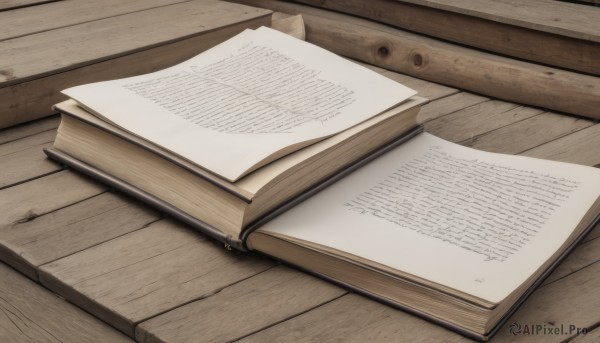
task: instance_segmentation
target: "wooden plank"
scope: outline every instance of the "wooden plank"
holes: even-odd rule
[[[525,0],[494,1],[490,0],[476,2],[460,0],[446,1],[403,0],[397,1],[375,0],[367,2],[356,0],[333,0],[325,2],[317,0],[302,0],[303,3],[354,15],[426,35],[505,55],[568,69],[600,75],[600,67],[596,57],[600,52],[600,10],[592,9],[586,11],[575,5],[546,0],[529,1]],[[518,22],[511,21],[511,17],[516,15],[522,19]],[[568,30],[561,30],[560,25],[569,25]]]
[[[293,14],[302,14],[307,28],[307,40],[341,55],[419,78],[479,93],[506,100],[594,118],[600,118],[600,77],[576,73],[517,60],[448,43],[403,31],[380,24],[346,15],[304,6],[276,1],[252,0],[244,0],[243,2]]]
[[[577,335],[574,339],[569,342],[572,343],[596,343],[600,341],[600,327],[594,327],[596,328],[591,328],[585,334],[581,334]]]
[[[454,142],[463,142],[486,133],[534,116],[542,112],[542,110],[520,106],[516,104],[495,100],[483,102],[435,119],[425,123],[425,130],[441,138]]]
[[[274,341],[289,342],[303,341],[308,342],[385,342],[389,341],[408,342],[472,342],[467,339],[443,328],[429,323],[417,317],[375,302],[354,294],[349,294],[322,306],[244,338],[239,342],[270,342]]]
[[[5,261],[32,279],[37,280],[37,267],[96,245],[144,227],[161,218],[158,214],[128,198],[109,192],[98,195],[23,223],[16,222],[0,227],[0,244],[4,249],[4,253],[0,255]]]
[[[577,5],[562,1],[546,0],[480,0],[476,2],[465,0],[396,0],[468,15],[535,30],[547,32],[600,43],[600,11],[593,8],[583,8]]]
[[[90,22],[27,36],[5,42],[0,49],[0,53],[4,57],[0,69],[4,71],[1,87],[3,87],[86,65],[129,54],[190,36],[206,34],[213,30],[246,21],[253,21],[257,18],[265,18],[271,11],[227,3],[206,0],[184,2]],[[198,20],[203,21],[200,26]],[[158,21],[162,25],[155,25]]]
[[[61,208],[94,196],[104,191],[104,187],[78,174],[68,171],[63,171],[25,183],[12,187],[0,190],[0,208],[2,208],[3,214],[0,218],[0,226],[11,225],[16,222],[25,222],[33,219],[38,216]]]
[[[600,224],[596,226],[596,228],[591,231],[582,241],[583,242],[591,241],[592,240],[598,238],[600,238]]]
[[[0,165],[3,166],[0,172],[0,189],[8,187],[32,179],[55,172],[62,169],[60,165],[47,159],[42,149],[51,146],[56,134],[56,130],[49,130],[6,143],[0,145]]]
[[[361,65],[402,84],[417,91],[419,96],[425,97],[430,100],[434,100],[459,93],[458,89],[431,82],[388,70],[379,67],[364,63],[359,63]]]
[[[273,262],[255,256],[228,251],[208,238],[181,225],[164,219],[147,227],[42,266],[39,271],[40,280],[43,285],[90,312],[133,338],[136,324],[189,302],[211,296],[224,288],[273,267]]]
[[[2,211],[0,218],[0,231],[5,231],[16,225],[30,221],[41,215],[46,214],[94,196],[104,191],[103,187],[87,179],[69,171],[62,171],[35,180],[0,190],[0,207]],[[9,262],[16,268],[20,270],[33,270],[33,267],[29,265],[19,258],[14,258],[12,248],[4,246],[0,240],[0,260]],[[28,273],[29,276],[35,278],[34,273]]]
[[[39,5],[48,3],[56,1],[57,0],[0,0],[0,11],[4,11],[11,10],[28,6]]]
[[[461,92],[429,103],[422,107],[417,118],[418,122],[422,124],[430,121],[445,115],[447,115],[466,108],[489,101],[491,99],[466,92]]]
[[[522,152],[536,147],[556,139],[567,136],[575,132],[594,125],[592,121],[575,117],[546,112],[487,133],[484,135],[475,136],[465,141],[461,142],[461,144],[481,150],[510,154],[518,154]]]
[[[286,341],[388,341],[401,337],[401,341],[466,342],[470,340],[411,315],[365,299],[356,295],[350,294],[298,316],[246,337],[240,342],[260,342],[277,340]],[[600,298],[595,296],[600,285],[600,264],[597,263],[536,291],[498,333],[493,339],[494,342],[517,342],[522,341],[559,342],[574,335],[553,336],[543,335],[510,335],[509,325],[515,322],[523,324],[546,325],[550,327],[573,324],[579,327],[589,327],[597,321],[597,309],[600,304]]]
[[[40,119],[35,121],[30,122],[26,124],[16,126],[6,129],[0,130],[0,145],[15,140],[24,138],[28,136],[36,134],[44,131],[56,129],[60,122],[60,116],[52,116],[52,117]]]
[[[0,12],[0,41],[28,35],[105,18],[126,14],[138,11],[173,4],[190,0],[131,0],[127,1],[111,0],[105,0],[101,2],[93,0],[78,0],[76,4],[69,1],[61,1],[49,3],[43,6],[34,6],[22,8],[12,11]]]
[[[57,297],[40,286],[29,280],[5,265],[0,263],[0,339],[4,342],[38,343],[43,342],[133,342],[127,337],[80,309]]]
[[[562,342],[571,337],[575,337],[577,333],[569,333],[558,335],[512,335],[509,330],[509,324],[516,323],[534,325],[544,325],[550,328],[559,327],[562,323],[567,331],[569,325],[574,325],[581,328],[585,328],[595,325],[599,319],[598,308],[600,308],[600,299],[597,295],[600,287],[600,263],[595,263],[556,282],[551,283],[546,286],[539,288],[509,320],[505,326],[499,330],[498,335],[494,338],[494,342],[512,342],[516,340],[530,342]]]
[[[149,10],[45,32],[8,41],[0,47],[0,54],[7,57],[0,62],[0,97],[5,105],[0,108],[0,128],[51,114],[50,106],[66,98],[58,93],[63,89],[82,83],[100,81],[152,72],[186,60],[240,32],[247,27],[253,28],[270,24],[270,11],[245,7],[241,11],[237,5],[218,2],[197,0]]]
[[[318,279],[282,266],[278,266],[227,288],[211,297],[188,304],[142,323],[136,328],[136,341],[145,343],[168,342],[193,342],[199,340],[206,342],[222,342],[234,340],[265,328],[275,323],[286,320],[338,297],[346,293],[346,291]]]
[[[577,246],[576,248],[557,268],[544,282],[545,285],[555,282],[569,275],[592,265],[600,261],[600,239],[591,239]],[[600,224],[596,227],[600,230]]]
[[[32,135],[19,139],[14,140],[8,143],[0,144],[0,157],[20,152],[27,149],[32,147],[36,147],[42,145],[46,143],[53,142],[56,135],[56,129],[51,129]]]
[[[548,143],[524,152],[523,155],[540,158],[555,160],[592,166],[600,166],[600,151],[597,146],[600,146],[600,125],[597,124],[569,135]]]

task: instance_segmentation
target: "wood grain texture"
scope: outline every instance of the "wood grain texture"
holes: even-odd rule
[[[586,242],[597,238],[600,238],[600,224],[596,226],[596,228],[591,231],[582,241],[582,242]]]
[[[104,187],[90,180],[70,171],[62,171],[57,173],[25,183],[12,187],[0,190],[0,206],[3,210],[3,214],[0,218],[0,226],[9,225],[15,222],[26,222],[38,216],[78,202],[96,195],[104,191]]]
[[[130,13],[151,8],[163,6],[190,0],[131,0],[127,1],[111,0],[105,0],[100,2],[93,0],[79,0],[75,3],[70,1],[61,1],[49,3],[42,6],[33,6],[11,11],[0,12],[0,41],[28,35],[106,18]]]
[[[0,88],[41,77],[129,54],[192,36],[199,36],[223,27],[270,16],[270,11],[210,0],[195,0],[146,10],[31,35],[4,42],[0,48],[0,53],[3,57],[0,69],[12,76],[2,74]],[[158,21],[162,25],[155,25]]]
[[[404,85],[417,91],[418,95],[426,98],[432,101],[441,98],[449,96],[453,94],[460,93],[458,89],[420,79],[408,75],[395,72],[382,68],[364,63],[358,63],[363,66]]]
[[[592,121],[575,117],[562,115],[549,112],[545,112],[515,123],[510,125],[505,126],[482,135],[475,136],[462,144],[474,148],[481,150],[510,154],[517,154],[571,134],[595,124]]]
[[[414,34],[370,21],[319,9],[276,1],[252,0],[244,0],[243,2],[280,11],[303,15],[307,29],[307,41],[311,42],[339,54],[371,64],[427,80],[471,91],[509,101],[600,119],[600,78],[526,62],[479,51]]]
[[[467,0],[396,0],[459,13],[526,28],[593,41],[600,42],[600,10],[593,8],[583,8],[578,5],[563,1],[547,0],[480,0],[475,2]]]
[[[195,300],[208,297],[218,292],[223,288],[259,273],[273,266],[273,262],[254,256],[227,251],[213,241],[179,224],[166,220],[162,220],[147,227],[42,266],[39,271],[42,284],[132,337],[137,323]]]
[[[490,100],[454,112],[448,115],[442,116],[425,123],[425,130],[441,138],[454,142],[465,144],[476,137],[500,128],[534,116],[542,112],[541,110],[529,107],[520,106],[516,104],[495,100]]]
[[[17,9],[23,7],[36,5],[40,5],[56,1],[57,0],[0,0],[0,11],[4,11]]]
[[[466,92],[460,92],[449,96],[429,103],[422,107],[417,117],[417,121],[422,124],[443,116],[468,108],[472,106],[490,101],[490,98],[484,97]]]
[[[274,323],[281,322],[345,294],[344,290],[305,274],[282,266],[278,266],[227,288],[211,297],[185,305],[142,323],[136,328],[136,341],[145,343],[168,342],[218,342],[231,341],[268,327]]]
[[[600,75],[600,66],[596,57],[600,52],[600,10],[583,10],[578,6],[555,1],[541,0],[545,5],[539,5],[540,1],[515,0],[495,1],[455,1],[402,1],[374,0],[367,2],[359,0],[301,0],[300,2],[362,17],[411,31],[504,55],[573,70]],[[494,17],[485,15],[486,10],[493,12],[495,7],[502,7],[502,12],[497,12]],[[522,20],[517,23],[510,20],[517,12]],[[560,30],[560,26],[569,23],[570,30]]]
[[[592,166],[600,166],[600,151],[598,148],[600,145],[600,125],[597,124],[548,143],[524,152],[523,155],[534,157],[554,160]]]
[[[384,342],[392,341],[403,342],[472,342],[467,339],[443,328],[429,323],[412,315],[372,301],[354,294],[349,294],[322,306],[244,338],[239,342]]]
[[[22,182],[55,172],[62,169],[61,165],[47,159],[42,149],[51,146],[56,135],[56,130],[50,130],[29,136],[6,143],[0,145],[0,165],[2,165],[0,172],[0,189]]]
[[[5,342],[36,343],[43,342],[90,342],[133,342],[127,337],[80,309],[53,294],[0,262],[0,341]]]
[[[218,2],[212,7],[213,1],[194,1],[149,10],[45,32],[16,39],[0,48],[0,54],[5,54],[0,66],[0,92],[0,98],[4,103],[0,110],[0,128],[53,114],[50,106],[65,99],[59,92],[63,89],[83,83],[101,81],[152,72],[184,61],[250,27],[254,28],[270,24],[270,11],[245,7],[243,11],[236,11],[238,5]]]
[[[538,289],[508,321],[494,338],[494,342],[512,342],[516,341],[531,342],[562,342],[571,337],[576,337],[575,333],[564,335],[527,335],[515,336],[511,335],[508,326],[512,323],[543,325],[550,327],[560,327],[561,323],[567,327],[571,325],[584,328],[597,324],[598,318],[598,309],[600,305],[600,299],[597,295],[600,287],[600,263],[595,263],[563,278],[559,281],[551,283]]]
[[[158,214],[140,205],[128,198],[108,192],[98,195],[23,223],[16,222],[0,227],[0,243],[6,250],[10,250],[10,258],[5,261],[12,265],[26,275],[37,280],[37,267],[50,262],[83,250],[144,227],[161,218]],[[9,251],[3,254],[8,255]]]
[[[576,248],[556,269],[544,282],[544,285],[559,281],[561,279],[571,274],[588,267],[596,263],[600,262],[600,239],[591,239],[579,244]],[[600,229],[600,225],[598,225],[596,229]]]
[[[594,328],[590,328],[590,330],[584,334],[580,334],[576,336],[573,340],[570,341],[570,343],[596,343],[600,341],[600,326],[598,326]]]
[[[62,171],[18,185],[0,190],[0,207],[3,212],[0,218],[0,232],[7,232],[12,227],[18,227],[18,224],[28,222],[41,215],[52,212],[94,196],[104,191],[103,187],[89,180],[69,171]],[[33,279],[37,278],[35,267],[19,256],[15,256],[13,249],[9,246],[5,246],[4,242],[0,239],[0,259],[25,273]]]
[[[20,125],[5,129],[0,130],[0,144],[2,144],[27,137],[39,133],[50,130],[56,129],[60,122],[60,117],[57,115],[50,117],[41,119],[30,122],[26,124]]]

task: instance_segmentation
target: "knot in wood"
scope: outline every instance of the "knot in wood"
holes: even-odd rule
[[[415,53],[412,57],[413,63],[415,67],[419,67],[423,65],[423,57],[421,54],[417,53]]]
[[[382,46],[377,49],[377,53],[378,57],[382,58],[386,58],[389,54],[389,50],[387,46]]]

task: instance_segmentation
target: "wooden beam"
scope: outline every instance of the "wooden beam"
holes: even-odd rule
[[[200,340],[210,342],[229,342],[295,316],[319,306],[345,294],[345,290],[300,272],[282,266],[278,266],[226,288],[211,297],[190,303],[144,322],[136,327],[136,341],[146,343],[171,342],[192,342]]]
[[[319,7],[354,15],[426,35],[505,55],[562,68],[600,75],[600,64],[597,59],[600,54],[600,9],[581,10],[581,6],[556,1],[542,0],[481,1],[463,0],[441,1],[406,0],[399,1],[379,0],[364,1],[358,0],[300,0],[300,2]]]
[[[105,342],[124,343],[133,341],[99,320],[82,310],[58,297],[42,287],[27,279],[9,267],[0,262],[0,337],[3,342],[18,342],[25,343],[48,342]]]
[[[40,280],[43,285],[93,314],[130,336],[134,337],[135,325],[140,322],[193,301],[211,296],[226,287],[273,267],[275,263],[255,256],[228,251],[221,245],[181,224],[166,220],[161,220],[141,229],[42,266],[39,271]]]
[[[279,11],[303,15],[307,29],[307,40],[334,52],[345,56],[424,79],[460,88],[510,101],[593,118],[600,118],[600,78],[516,60],[459,46],[392,28],[366,20],[305,6],[276,1],[254,0],[246,0],[242,2]]]
[[[78,0],[76,4],[69,1],[59,1],[46,4],[43,6],[33,6],[21,8],[16,10],[0,12],[0,41],[33,34],[50,30],[83,23],[87,22],[130,13],[151,8],[158,7],[190,0],[131,0],[127,1],[117,0],[105,0],[100,2],[96,0]]]
[[[30,6],[40,5],[57,1],[58,0],[0,0],[0,12],[5,11],[17,9]]]
[[[186,60],[248,28],[271,24],[270,11],[214,1],[201,1],[197,0],[171,5],[104,19],[4,41],[0,46],[0,101],[0,128],[53,114],[50,106],[66,98],[59,93],[65,88],[80,84],[130,76],[156,71]]]

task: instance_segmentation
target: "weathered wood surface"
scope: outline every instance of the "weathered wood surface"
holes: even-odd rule
[[[489,20],[547,32],[591,41],[600,42],[600,12],[592,8],[583,8],[575,4],[563,1],[547,0],[479,0],[475,2],[467,0],[397,0],[395,1],[407,2],[425,6],[483,18]]]
[[[128,335],[134,337],[135,324],[192,301],[209,297],[224,288],[273,267],[273,262],[259,257],[246,254],[237,254],[226,250],[220,245],[180,224],[166,220],[162,220],[144,228],[42,266],[39,271],[41,284],[97,316]]]
[[[372,301],[256,255],[233,253],[182,225],[162,218],[153,211],[68,170],[50,171],[36,167],[27,175],[27,164],[35,165],[36,155],[27,151],[43,144],[57,126],[57,118],[51,118],[0,131],[0,156],[21,156],[14,160],[24,176],[15,178],[18,172],[0,173],[0,182],[6,185],[0,192],[0,260],[8,262],[24,274],[54,290],[72,302],[140,342],[183,342],[237,340],[247,341],[284,340],[321,341],[425,341],[468,342],[466,338],[416,317]],[[572,161],[589,165],[600,165],[598,123],[494,99],[373,67],[376,71],[406,84],[433,100],[423,108],[419,118],[428,131],[463,144],[486,150]],[[600,320],[598,309],[600,227],[597,227],[557,269],[509,321],[525,324],[571,325],[593,329]],[[592,341],[600,335],[598,328],[586,336],[511,336],[506,325],[493,341],[565,340]],[[13,283],[0,278],[0,294],[15,292]],[[7,326],[15,339],[26,339],[3,320],[0,313],[0,331]],[[49,315],[52,327],[63,324],[59,315]],[[71,322],[77,322],[77,316],[64,316]]]
[[[11,240],[25,239],[27,235],[19,236],[20,232],[15,232],[12,228],[19,229],[21,224],[31,221],[43,215],[74,204],[95,196],[104,191],[104,187],[88,179],[69,171],[63,171],[40,178],[37,178],[31,181],[0,190],[0,206],[2,213],[0,221],[0,259],[33,279],[37,279],[37,273],[36,266],[31,264],[27,259],[20,255],[21,248],[12,245]],[[9,236],[14,237],[9,240]]]
[[[196,0],[125,14],[42,32],[4,41],[0,48],[0,98],[3,104],[0,108],[0,128],[52,114],[50,106],[66,98],[59,93],[63,89],[79,84],[136,75],[155,71],[183,61],[250,27],[254,28],[264,25],[270,25],[270,11],[245,7],[241,11],[239,5],[206,0]],[[213,30],[220,27],[224,29]]]
[[[3,221],[6,234],[0,234],[5,241],[0,258],[5,259],[35,280],[38,272],[43,284],[132,337],[149,342],[197,340],[200,336],[217,340],[243,338],[260,340],[270,337],[305,337],[318,340],[339,337],[352,340],[397,337],[401,329],[403,338],[467,341],[462,337],[415,317],[354,295],[344,295],[345,291],[283,267],[258,257],[232,254],[181,225],[155,217],[142,206],[127,202],[84,179],[71,185],[78,177],[70,171],[59,172],[0,190],[0,201],[5,198],[25,204],[11,210]],[[427,129],[441,136],[492,151],[527,152],[539,149],[598,126],[591,121],[559,115],[467,93],[407,76],[373,68],[434,97],[424,108],[421,120]],[[578,273],[585,275],[599,258],[596,239],[588,239],[547,281],[548,286],[561,284]],[[356,329],[353,324],[358,313],[353,310],[333,314],[329,308],[341,302],[360,311],[365,302],[382,321],[374,320]],[[242,316],[235,305],[243,294],[248,295],[240,308],[265,310],[264,316]],[[562,147],[581,160],[592,164],[596,153],[574,150],[572,145]],[[24,126],[19,130],[25,138],[15,134],[15,129],[5,130],[14,142],[39,134],[34,129],[26,130]],[[58,199],[39,197],[39,194],[56,194],[54,182],[64,191]],[[536,122],[542,126],[547,122],[548,128],[529,134]],[[321,323],[328,323],[328,333],[318,329]],[[223,324],[229,316],[235,329]],[[50,230],[55,230],[66,242],[52,235]],[[105,235],[98,232],[101,226],[110,232]],[[48,243],[56,252],[42,249]],[[277,296],[281,292],[289,292],[287,298]],[[533,311],[529,318],[534,321],[538,312]],[[582,137],[575,141],[585,144],[587,140]],[[593,278],[590,285],[600,286]],[[575,293],[580,297],[587,297],[586,293]],[[257,288],[258,279],[265,285]]]
[[[43,4],[56,1],[57,0],[0,0],[0,11],[2,11],[22,8],[23,7],[36,5]]]
[[[2,144],[27,137],[44,131],[52,130],[57,128],[60,122],[60,116],[53,116],[47,118],[41,119],[24,124],[5,129],[0,129],[0,144]]]
[[[0,341],[5,342],[37,343],[44,342],[116,342],[131,342],[133,341],[96,318],[53,294],[39,285],[27,279],[16,271],[0,262]]]
[[[433,325],[416,317],[369,300],[363,297],[353,294],[349,294],[310,311],[261,331],[245,337],[241,342],[380,342],[457,342],[470,342],[470,340],[438,326]]]
[[[136,339],[140,342],[194,342],[200,340],[204,342],[217,342],[232,341],[290,318],[319,306],[347,293],[343,289],[333,286],[308,275],[299,273],[282,266],[278,266],[227,288],[207,299],[190,303],[145,322],[138,326],[136,332]]]
[[[0,189],[37,177],[41,174],[49,174],[61,169],[61,166],[47,159],[41,149],[51,146],[56,134],[56,130],[49,130],[17,140],[2,144],[0,144],[0,164],[2,168],[0,179]]]
[[[593,331],[589,332],[584,335],[579,335],[574,339],[569,342],[574,343],[596,343],[600,341],[600,327],[596,327]]]
[[[600,9],[582,8],[576,5],[552,0],[489,1],[441,1],[401,0],[397,1],[375,0],[367,2],[359,0],[301,0],[300,2],[319,7],[343,12],[430,36],[505,55],[568,69],[600,75],[600,65],[597,60],[600,48]]]
[[[600,119],[600,77],[572,72],[509,58],[464,47],[400,30],[370,21],[306,6],[276,1],[254,0],[240,0],[239,2],[285,12],[303,15],[307,32],[307,41],[348,57],[420,78],[510,101]],[[598,60],[594,56],[594,64],[598,65]]]
[[[115,16],[122,15],[147,9],[163,6],[190,0],[131,0],[127,1],[113,0],[105,0],[100,2],[95,0],[78,0],[77,7],[66,1],[61,1],[49,3],[42,6],[34,6],[22,8],[17,10],[0,12],[0,41],[33,34],[50,30]]]

